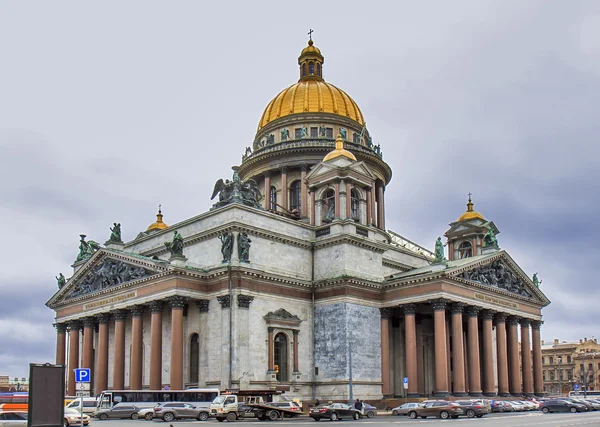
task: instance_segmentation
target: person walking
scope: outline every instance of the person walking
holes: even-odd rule
[[[362,415],[362,410],[363,406],[362,402],[357,398],[355,403],[354,404],[354,408],[361,412]]]

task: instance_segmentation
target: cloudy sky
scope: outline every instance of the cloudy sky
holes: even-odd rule
[[[127,241],[154,221],[159,202],[169,225],[208,210],[213,182],[230,176],[230,167],[240,162],[244,148],[252,143],[260,115],[271,98],[298,78],[297,58],[312,27],[315,43],[325,55],[324,78],[347,91],[361,107],[375,143],[379,143],[395,175],[386,191],[387,226],[428,248],[465,209],[466,194],[472,191],[476,209],[500,228],[499,242],[529,274],[538,272],[552,304],[544,311],[543,339],[575,340],[600,334],[597,319],[600,203],[598,199],[600,171],[600,3],[579,1],[506,1],[400,2],[328,1],[308,5],[282,1],[163,2],[147,1],[1,2],[0,7],[0,218],[3,242],[0,246],[0,375],[27,376],[29,362],[54,361],[55,337],[52,312],[43,305],[56,289],[55,275],[62,271],[69,278],[81,232],[100,242],[107,240],[111,223],[121,221]]]

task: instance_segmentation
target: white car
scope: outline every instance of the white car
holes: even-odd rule
[[[68,408],[65,407],[64,412],[64,427],[75,426],[81,426],[82,419],[80,415],[81,415],[78,409]],[[88,426],[90,421],[90,417],[84,413],[83,416],[83,422],[84,426]]]
[[[27,419],[28,413],[21,411],[4,411],[0,413],[0,426],[7,427],[27,427]]]
[[[412,402],[408,402],[410,403],[404,403],[403,405],[396,407],[392,409],[392,415],[395,416],[402,415],[406,416],[408,413],[410,409],[414,409],[420,407],[420,403]]]

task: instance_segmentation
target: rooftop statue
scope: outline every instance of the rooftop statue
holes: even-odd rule
[[[287,141],[289,138],[289,129],[287,128],[285,128],[280,131],[281,141]]]
[[[444,250],[444,246],[442,242],[441,237],[438,237],[435,244],[435,256],[434,263],[441,263],[445,262]]]
[[[183,257],[183,249],[184,245],[183,242],[183,238],[179,232],[175,230],[172,242],[165,242],[166,247],[171,253],[171,257]]]
[[[484,247],[494,246],[498,246],[498,242],[494,232],[493,229],[490,228],[488,232],[484,237]]]
[[[234,203],[239,203],[260,209],[263,209],[259,202],[261,194],[255,181],[251,179],[243,181],[239,178],[238,171],[238,167],[233,167],[234,172],[232,181],[219,179],[215,184],[215,185],[211,199],[212,200],[219,194],[219,201],[213,205],[212,209],[214,209]]]
[[[61,273],[60,272],[58,277],[54,277],[57,279],[58,287],[60,290],[66,284],[66,280],[63,274]]]
[[[79,253],[76,259],[76,262],[89,259],[97,250],[101,247],[99,243],[91,240],[88,242],[85,241],[86,235],[82,234],[81,233],[80,238]]]
[[[238,256],[240,262],[249,262],[249,253],[251,241],[246,232],[241,232],[238,236]]]
[[[539,280],[538,277],[538,273],[534,273],[533,276],[532,280],[535,285],[539,288],[542,283],[543,280]]]
[[[121,232],[121,224],[119,223],[115,223],[113,224],[113,228],[110,228],[111,233],[110,236],[109,241],[122,243]]]
[[[221,240],[222,245],[221,250],[223,258],[222,263],[230,262],[233,250],[233,242],[234,238],[233,233],[229,232],[225,232],[218,236],[219,240]]]

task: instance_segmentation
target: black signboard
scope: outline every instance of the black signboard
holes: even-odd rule
[[[28,427],[63,427],[64,413],[65,381],[65,365],[44,364],[30,364],[28,407]]]

